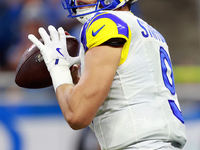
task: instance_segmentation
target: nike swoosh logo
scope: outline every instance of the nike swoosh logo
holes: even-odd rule
[[[96,31],[94,31],[96,32],[92,31],[92,36],[96,36],[99,32],[105,25],[104,25]]]
[[[64,56],[60,51],[61,48],[56,48],[57,52],[63,56],[64,58]]]

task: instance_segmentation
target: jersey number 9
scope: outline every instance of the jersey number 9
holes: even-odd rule
[[[175,95],[176,91],[175,93],[175,86],[173,72],[171,61],[168,54],[164,48],[162,47],[160,47],[160,53],[161,67],[163,79],[164,83],[166,87],[170,92],[173,95]],[[174,115],[183,123],[184,123],[184,122],[181,111],[179,109],[176,104],[174,100],[168,100],[170,106]]]

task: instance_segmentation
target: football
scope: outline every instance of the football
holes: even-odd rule
[[[52,81],[51,78],[39,49],[33,44],[24,52],[20,60],[16,69],[15,79],[15,83],[20,87],[31,89],[38,89],[48,87],[52,85]],[[75,37],[71,36],[66,36],[67,45],[67,49],[70,56],[74,57],[78,56],[79,50],[79,44],[78,40]],[[40,40],[43,44],[43,40],[41,39]]]

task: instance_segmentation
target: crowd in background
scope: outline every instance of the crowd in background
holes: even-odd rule
[[[67,31],[73,35],[77,37],[78,36],[78,32],[81,26],[76,19],[71,19],[67,17],[68,14],[66,10],[64,10],[60,1],[58,0],[6,0],[0,0],[0,66],[1,70],[15,70],[18,63],[23,53],[31,44],[27,37],[31,33],[37,36],[39,39],[38,28],[42,26],[42,27],[47,28],[50,24],[56,27],[60,27],[61,26]]]
[[[27,36],[31,33],[35,35],[39,38],[38,29],[39,27],[43,27],[46,29],[51,24],[57,28],[61,26],[72,35],[78,38],[81,27],[81,25],[76,19],[68,18],[68,11],[63,9],[62,4],[60,0],[0,0],[0,71],[5,70],[13,71],[16,70],[17,65],[21,57],[24,52],[32,43],[28,40]],[[134,10],[138,12],[138,9],[134,9]]]

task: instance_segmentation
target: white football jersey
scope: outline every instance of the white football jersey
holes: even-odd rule
[[[183,147],[186,141],[185,128],[183,117],[182,117],[175,89],[172,67],[167,44],[163,36],[151,26],[141,19],[135,16],[131,12],[125,11],[110,11],[106,12],[99,12],[84,25],[81,34],[82,54],[92,47],[100,45],[111,38],[124,38],[126,41],[122,51],[120,63],[115,76],[109,93],[105,101],[99,110],[90,126],[93,130],[97,138],[102,149],[109,150],[123,149],[125,146],[148,140],[156,140],[171,141]],[[82,68],[84,68],[84,63],[82,59]]]

